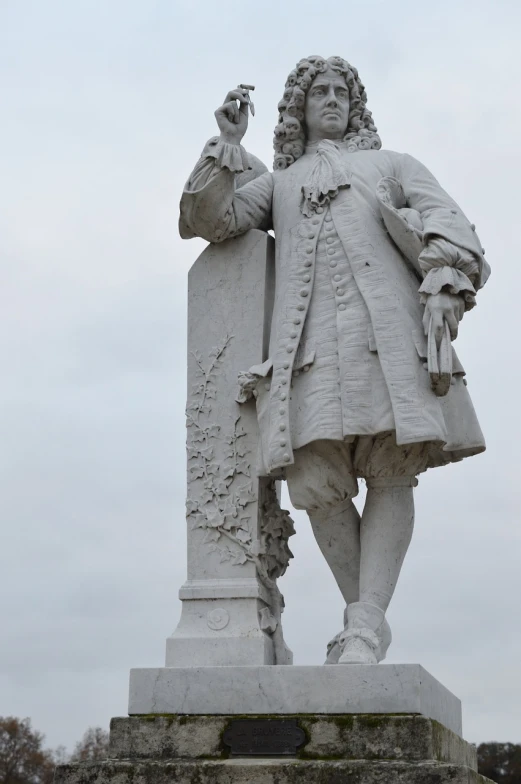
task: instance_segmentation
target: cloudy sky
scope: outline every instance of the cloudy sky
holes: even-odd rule
[[[1,280],[0,487],[2,534],[0,554],[0,714],[29,715],[51,745],[72,745],[90,724],[107,726],[111,716],[125,715],[129,668],[162,665],[165,642],[181,612],[176,592],[185,578],[184,445],[186,280],[188,269],[205,245],[201,240],[182,242],[177,235],[178,200],[185,180],[206,139],[215,133],[213,113],[228,89],[243,81],[255,84],[255,115],[244,144],[270,166],[272,132],[287,73],[302,56],[340,54],[359,68],[384,146],[422,159],[476,224],[494,273],[475,310],[465,317],[457,344],[488,445],[486,454],[424,476],[418,489],[416,533],[389,614],[394,637],[390,662],[419,662],[463,700],[466,738],[521,742],[521,571],[519,363],[520,217],[519,187],[521,126],[519,36],[521,8],[517,0],[378,1],[229,0],[0,0],[0,252]],[[285,634],[298,664],[321,664],[327,640],[341,628],[342,600],[313,540],[305,514],[296,513],[295,560],[280,585],[286,597]]]

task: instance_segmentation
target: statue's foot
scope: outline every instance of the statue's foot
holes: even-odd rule
[[[327,652],[326,661],[323,663],[326,665],[333,665],[338,663],[341,653],[339,642],[340,632],[328,643],[327,648]]]
[[[338,660],[338,664],[376,664],[384,657],[391,638],[390,629],[385,620],[385,613],[378,607],[366,602],[356,602],[347,607],[347,623],[345,631],[339,637],[338,642],[341,654]]]
[[[378,660],[376,656],[376,651],[378,647],[378,637],[369,629],[355,629],[344,633],[341,637],[340,644],[342,651],[341,655],[338,664],[377,664]]]
[[[375,632],[379,640],[379,644],[375,652],[375,655],[378,663],[384,660],[389,646],[392,640],[392,635],[390,627],[385,617],[379,629]],[[338,664],[342,653],[340,642],[340,637],[346,632],[342,630],[327,644],[327,656],[325,664],[328,665]],[[347,627],[347,614],[344,621]]]

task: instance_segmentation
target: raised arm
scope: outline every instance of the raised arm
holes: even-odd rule
[[[218,242],[243,233],[253,228],[271,229],[271,210],[273,187],[273,176],[267,172],[237,190],[235,188],[235,176],[249,168],[248,155],[240,143],[246,131],[248,122],[249,98],[246,90],[237,89],[229,92],[223,105],[216,110],[215,115],[221,134],[218,140],[212,140],[207,144],[186,185],[181,199],[179,227],[181,237],[186,239],[198,235],[210,242]]]

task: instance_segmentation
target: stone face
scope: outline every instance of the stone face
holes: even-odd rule
[[[355,714],[416,713],[434,719],[461,736],[461,702],[419,665],[339,665],[324,667],[282,666],[254,667],[153,668],[131,670],[130,685],[129,714],[260,714]]]
[[[219,761],[194,761],[150,762],[108,761],[101,763],[58,766],[54,784],[173,784],[276,784],[359,784],[490,784],[489,780],[467,767],[448,764],[427,762],[415,763],[348,761],[296,761],[265,759],[251,760],[236,759]]]
[[[166,784],[174,781],[184,784],[287,784],[306,782],[313,784],[443,784],[486,784],[487,780],[477,774],[476,749],[439,723],[419,715],[343,715],[334,716],[316,715],[284,716],[292,719],[306,740],[291,758],[233,756],[225,741],[227,729],[238,719],[234,716],[140,716],[113,719],[111,723],[109,759],[103,762],[60,766],[56,772],[55,784]],[[272,722],[275,727],[281,717],[257,717],[255,721]],[[241,724],[248,720],[242,717]]]
[[[224,741],[225,731],[237,718],[233,716],[147,716],[113,719],[111,723],[109,759],[102,762],[58,766],[55,784],[206,784],[338,784],[461,784],[486,784],[487,780],[477,774],[476,750],[448,729],[434,721],[418,715],[349,715],[335,716],[313,715],[292,717],[307,740],[292,758],[233,757]]]
[[[476,749],[441,724],[420,715],[344,715],[338,716],[297,716],[297,724],[306,734],[306,743],[294,756],[301,759],[342,759],[376,761],[394,760],[402,762],[433,761],[463,765],[477,770]],[[173,716],[114,718],[111,723],[109,758],[139,760],[150,759],[161,760],[177,758],[192,759],[211,758],[218,759],[229,756],[229,750],[223,740],[223,734],[236,717],[232,716]]]

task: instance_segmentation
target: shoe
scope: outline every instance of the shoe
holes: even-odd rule
[[[356,602],[347,607],[347,627],[339,638],[339,645],[341,652],[338,662],[340,664],[377,664],[379,660],[376,652],[381,653],[381,644],[385,640],[377,633],[382,631],[385,618],[384,612],[376,606],[366,602]]]
[[[375,655],[378,663],[384,660],[389,646],[392,640],[392,636],[391,629],[385,617],[382,625],[375,633],[379,639],[379,644],[375,652]],[[342,651],[340,644],[340,637],[346,632],[343,630],[330,640],[327,646],[327,653],[325,665],[329,665],[338,664]],[[347,627],[347,607],[344,613],[344,626]]]

